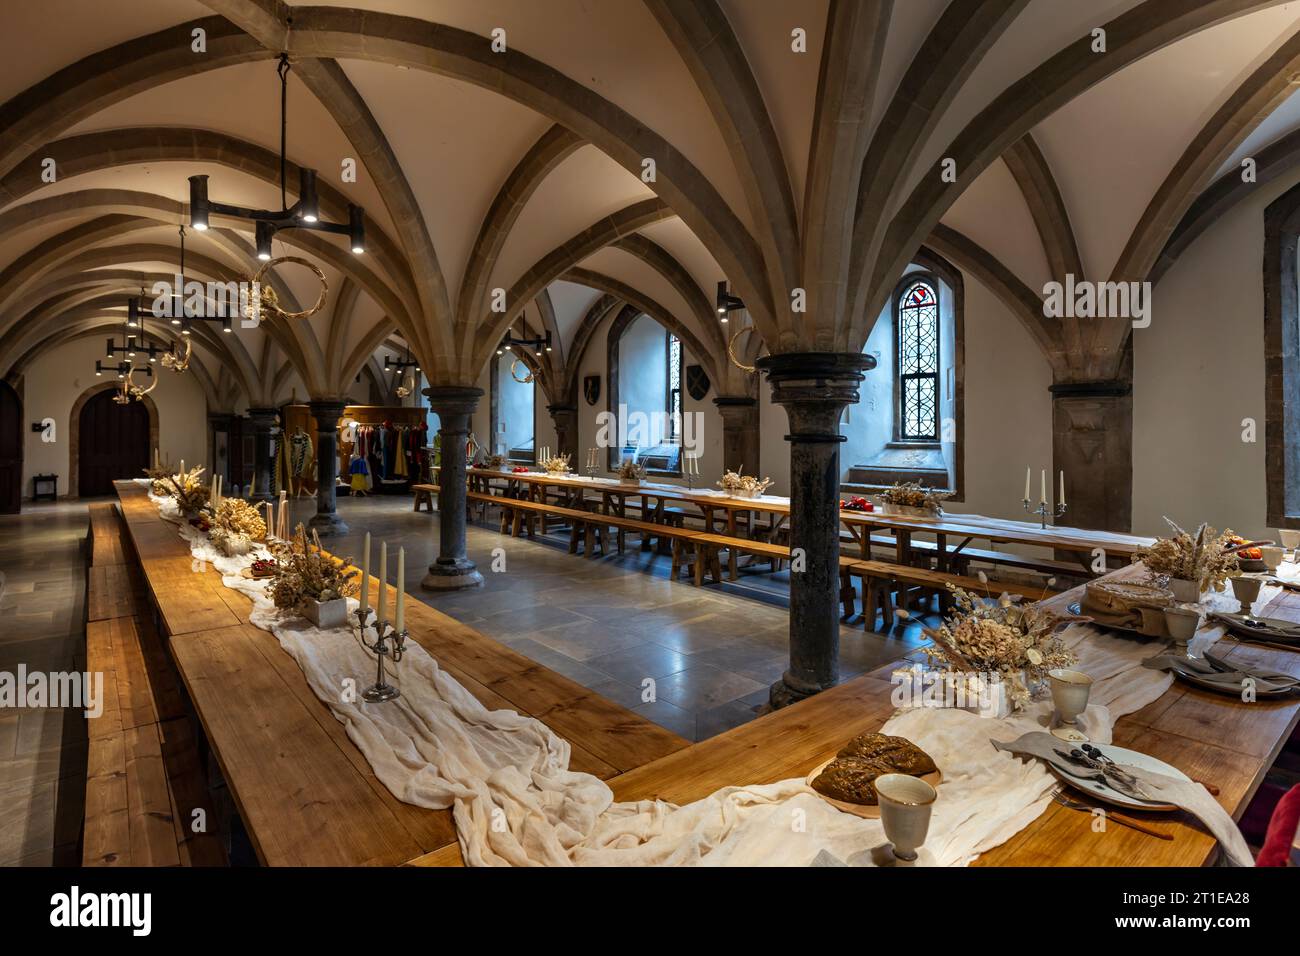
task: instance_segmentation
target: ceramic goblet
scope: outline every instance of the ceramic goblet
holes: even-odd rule
[[[1300,549],[1300,530],[1294,529],[1278,529],[1279,538],[1283,548],[1291,552],[1295,555],[1298,547]]]
[[[1276,573],[1285,558],[1285,548],[1276,546],[1260,546],[1261,558],[1270,573]]]
[[[1086,709],[1093,681],[1089,675],[1081,671],[1057,668],[1047,671],[1054,703],[1059,724],[1050,731],[1055,736],[1068,741],[1081,742],[1090,739],[1078,728],[1077,719]]]
[[[1246,575],[1240,575],[1230,579],[1234,595],[1240,603],[1240,613],[1248,620],[1252,620],[1252,610],[1254,602],[1258,598],[1263,582],[1257,577]]]
[[[1163,613],[1167,630],[1175,645],[1184,646],[1190,643],[1200,625],[1201,615],[1199,607],[1194,605],[1174,605],[1163,609]]]
[[[884,774],[874,781],[879,803],[884,831],[892,846],[894,855],[900,861],[912,863],[918,858],[918,849],[925,843],[931,816],[932,806],[938,796],[935,788],[919,778],[904,774]]]

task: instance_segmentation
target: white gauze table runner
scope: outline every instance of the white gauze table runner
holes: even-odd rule
[[[319,630],[292,612],[275,609],[263,584],[239,575],[259,554],[228,559],[177,515],[174,500],[151,496],[165,518],[177,523],[194,556],[221,571],[224,584],[249,596],[255,606],[250,622],[274,634],[390,791],[400,800],[432,809],[452,808],[464,858],[468,865],[809,865],[822,850],[852,865],[872,865],[886,841],[879,820],[864,820],[831,808],[800,777],[771,784],[727,787],[683,807],[655,800],[614,804],[609,786],[595,776],[569,770],[570,745],[538,720],[507,710],[489,711],[412,640],[392,682],[403,691],[399,699],[376,705],[359,700],[359,689],[372,683],[376,662],[348,629]],[[1053,707],[1048,699],[1006,719],[994,720],[956,709],[916,708],[896,712],[881,731],[910,739],[932,756],[944,775],[920,865],[963,866],[1020,831],[1046,809],[1056,780],[1041,764],[997,751],[989,740],[1012,741],[1027,731],[1045,729]],[[1083,724],[1094,742],[1109,743],[1114,720],[1157,699],[1172,684],[1172,675],[1140,667],[1154,651],[1148,642],[1118,638],[1089,625],[1071,625],[1061,635],[1096,682]],[[1223,631],[1210,627],[1196,640],[1211,644]],[[356,691],[348,700],[343,693],[348,681]]]

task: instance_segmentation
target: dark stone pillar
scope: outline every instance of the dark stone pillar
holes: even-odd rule
[[[770,701],[774,707],[784,707],[835,685],[838,680],[839,618],[839,530],[840,442],[839,424],[845,405],[857,402],[862,372],[875,366],[873,357],[859,353],[790,353],[767,356],[756,363],[767,374],[775,403],[785,407],[789,422],[791,502],[790,533],[791,548],[803,550],[804,570],[790,570],[790,668],[771,688]]]
[[[423,390],[431,409],[439,416],[441,441],[441,462],[437,480],[439,486],[438,503],[439,542],[440,553],[420,585],[427,590],[445,591],[480,586],[483,582],[482,576],[467,556],[466,533],[466,440],[470,430],[470,420],[483,393],[481,388],[464,386],[432,386]]]
[[[252,500],[271,500],[272,469],[274,465],[271,440],[272,432],[278,420],[278,411],[274,408],[248,408],[247,413],[252,424],[254,435],[254,466]]]
[[[551,416],[556,430],[556,443],[557,453],[570,455],[571,468],[578,471],[582,464],[578,452],[578,408],[573,405],[548,405],[547,409]]]
[[[734,470],[743,466],[752,474],[758,474],[760,469],[759,424],[758,400],[750,397],[718,396],[713,400],[723,419],[723,438],[724,468]]]
[[[1126,533],[1131,527],[1132,487],[1132,403],[1131,384],[1127,381],[1096,382],[1055,384],[1050,387],[1053,401],[1053,461],[1052,488],[1059,488],[1059,471],[1065,471],[1067,512],[1057,520],[1061,525]]]
[[[222,476],[225,489],[232,494],[235,483],[231,471],[230,436],[235,416],[228,412],[210,413],[206,416],[209,428],[208,443],[210,452],[208,459],[211,463],[210,475],[214,474]]]
[[[311,400],[309,408],[317,423],[315,449],[317,468],[317,512],[308,522],[309,527],[315,530],[322,536],[347,534],[348,526],[336,513],[336,491],[338,460],[338,423],[347,402],[335,399]]]

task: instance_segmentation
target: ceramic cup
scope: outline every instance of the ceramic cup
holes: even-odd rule
[[[1054,735],[1066,740],[1083,741],[1088,739],[1077,727],[1077,718],[1086,710],[1093,680],[1088,674],[1075,670],[1056,668],[1048,671],[1048,676],[1059,725],[1051,730]]]
[[[1283,561],[1286,553],[1284,547],[1272,546],[1261,546],[1260,550],[1262,559],[1269,571],[1275,573]]]
[[[1188,644],[1196,632],[1200,624],[1201,616],[1199,608],[1186,606],[1171,606],[1164,609],[1166,627],[1175,644],[1180,645]]]
[[[1259,578],[1246,575],[1240,575],[1230,579],[1233,592],[1241,606],[1240,612],[1248,617],[1251,615],[1254,602],[1258,597],[1263,583]]]
[[[903,774],[885,774],[875,779],[874,784],[879,800],[882,824],[887,838],[892,845],[895,858],[911,863],[917,859],[917,850],[924,844],[928,831],[932,807],[937,797],[936,789],[919,778]]]
[[[1300,546],[1300,530],[1292,529],[1278,529],[1279,539],[1283,548],[1294,553]]]

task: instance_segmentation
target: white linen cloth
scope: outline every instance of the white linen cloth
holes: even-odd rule
[[[321,630],[270,602],[263,583],[239,576],[259,553],[231,559],[216,552],[204,534],[178,519],[173,500],[152,497],[164,517],[177,522],[195,557],[208,562],[223,574],[223,582],[253,599],[252,624],[273,633],[370,763],[377,777],[402,801],[434,809],[452,808],[465,862],[470,865],[810,865],[823,851],[854,866],[890,861],[882,824],[834,810],[799,777],[765,785],[731,786],[682,807],[656,800],[614,804],[609,786],[592,775],[569,770],[570,745],[538,720],[507,710],[489,711],[417,644],[410,641],[394,682],[403,696],[383,704],[369,704],[343,689],[367,687],[374,675],[374,660],[348,629]],[[943,774],[928,836],[917,864],[962,866],[1016,834],[1046,809],[1055,780],[1041,764],[996,751],[990,739],[1009,741],[1047,726],[1053,706],[1045,699],[1008,718],[996,721],[955,709],[916,708],[897,712],[881,731],[908,738],[931,755]],[[1080,719],[1093,741],[1109,744],[1114,720],[1158,698],[1172,684],[1172,675],[1140,667],[1153,650],[1149,643],[1119,637],[1076,623],[1061,634],[1095,682],[1088,711]]]

